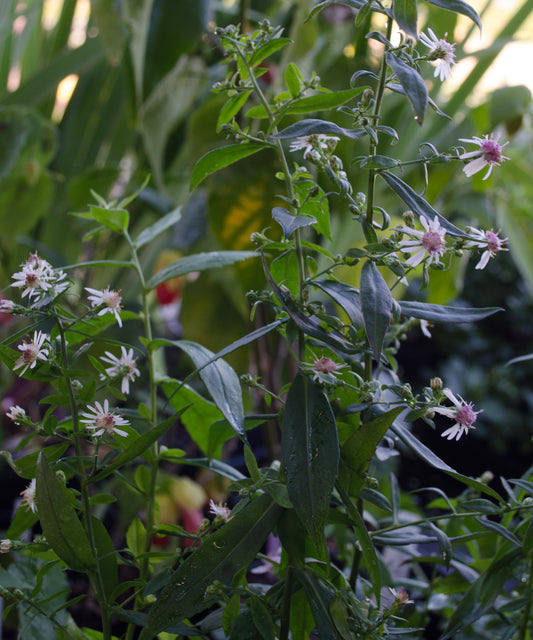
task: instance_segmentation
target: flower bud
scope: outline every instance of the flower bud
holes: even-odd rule
[[[414,228],[415,226],[415,218],[414,214],[411,210],[407,210],[402,215],[405,225],[410,228]]]
[[[371,88],[367,88],[363,93],[362,100],[362,107],[366,107],[370,105],[374,96],[374,92]]]
[[[439,377],[435,377],[430,379],[430,385],[431,389],[435,392],[439,392],[442,391],[443,387],[443,382],[441,378]]]

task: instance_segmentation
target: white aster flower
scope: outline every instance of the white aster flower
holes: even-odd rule
[[[99,359],[113,366],[106,369],[106,375],[112,379],[116,378],[121,379],[121,391],[125,394],[129,394],[129,381],[133,382],[136,376],[141,375],[135,365],[137,358],[133,358],[133,349],[126,350],[125,346],[121,346],[121,356],[117,357],[106,350],[105,354],[107,357],[103,356]],[[100,375],[101,380],[105,380],[105,375]]]
[[[340,138],[336,136],[329,136],[325,134],[310,134],[310,135],[298,137],[289,145],[289,151],[296,151],[303,150],[305,158],[313,149],[320,150],[326,150],[333,151]]]
[[[17,360],[14,365],[13,370],[23,367],[23,368],[19,375],[23,375],[28,368],[33,369],[37,363],[38,360],[46,360],[49,355],[49,348],[46,346],[42,346],[48,342],[49,338],[48,334],[35,331],[33,339],[29,343],[24,340],[22,344],[18,345],[18,349],[24,353]]]
[[[36,484],[36,480],[32,479],[27,488],[20,493],[22,500],[21,504],[26,506],[26,510],[32,509],[30,510],[36,514],[37,508],[35,500]]]
[[[122,415],[118,414],[116,408],[110,412],[107,398],[102,406],[97,400],[93,406],[87,406],[88,412],[82,414],[86,419],[80,421],[86,424],[86,429],[94,431],[93,436],[97,437],[106,433],[110,435],[117,434],[124,437],[128,436],[127,432],[116,427],[129,425],[129,422],[122,417]]]
[[[4,539],[0,541],[0,554],[4,554],[9,553],[12,547],[12,541],[8,539]]]
[[[486,231],[473,228],[468,228],[467,231],[469,235],[475,237],[475,240],[469,240],[465,246],[469,249],[476,248],[482,249],[483,251],[481,258],[475,268],[480,270],[486,267],[490,259],[496,255],[499,251],[505,251],[508,249],[503,245],[507,242],[507,238],[500,238],[499,235],[502,230],[495,232],[491,229]]]
[[[21,425],[28,417],[24,409],[18,405],[15,405],[10,407],[9,411],[6,412],[6,416],[12,421],[16,424]]]
[[[231,517],[231,509],[225,504],[220,503],[216,503],[211,499],[209,502],[209,510],[213,515],[218,516],[222,518],[226,521]]]
[[[69,285],[64,272],[59,270],[54,270],[50,263],[44,259],[40,258],[37,253],[31,254],[27,261],[21,265],[22,270],[12,275],[14,281],[11,286],[18,287],[25,287],[21,297],[28,296],[29,299],[34,298],[38,301],[42,299],[47,292],[54,296],[58,295],[67,289]]]
[[[445,437],[449,440],[455,439],[458,441],[462,436],[467,434],[470,429],[475,429],[474,424],[477,419],[477,415],[482,411],[474,411],[473,407],[473,403],[468,403],[460,397],[456,397],[449,388],[445,388],[442,393],[451,401],[454,407],[435,407],[434,411],[451,419],[456,421],[454,425],[443,432],[440,436]]]
[[[3,299],[0,299],[0,313],[3,313],[10,314],[13,312],[15,304],[10,300],[5,298],[1,298]]]
[[[117,291],[111,290],[108,285],[104,290],[96,290],[91,288],[85,287],[85,290],[91,294],[88,298],[93,308],[103,305],[105,307],[96,314],[100,316],[106,313],[110,313],[114,314],[119,326],[122,327],[122,322],[119,314],[122,298]]]
[[[439,258],[444,254],[446,249],[445,242],[445,230],[440,224],[436,215],[433,222],[428,222],[424,216],[420,216],[420,221],[425,230],[422,231],[402,226],[397,229],[401,232],[415,237],[417,239],[401,240],[399,243],[400,250],[405,253],[409,253],[413,254],[405,263],[414,268],[421,264],[429,255],[429,265],[433,262],[438,263],[440,262]]]
[[[498,166],[504,161],[510,158],[502,155],[502,148],[509,144],[506,142],[501,146],[498,141],[499,136],[492,133],[481,138],[475,136],[471,139],[460,139],[461,142],[479,145],[479,149],[471,152],[464,153],[458,156],[461,159],[473,159],[463,169],[466,176],[470,177],[481,170],[486,166],[490,167],[483,179],[484,181],[490,176],[493,166]]]
[[[430,27],[428,31],[429,36],[423,33],[420,34],[420,41],[431,50],[429,55],[430,59],[435,61],[435,68],[434,77],[438,76],[442,82],[451,75],[451,65],[455,64],[455,44],[448,43],[446,40],[447,32],[443,39],[439,39]]]

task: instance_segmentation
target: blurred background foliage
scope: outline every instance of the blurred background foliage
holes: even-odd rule
[[[281,190],[273,176],[276,166],[266,153],[238,163],[207,180],[193,195],[188,192],[193,165],[207,151],[226,142],[217,129],[218,113],[225,99],[210,88],[224,77],[221,49],[213,32],[215,26],[239,22],[248,27],[266,17],[296,43],[273,58],[261,80],[267,93],[283,90],[283,75],[288,62],[294,62],[306,78],[316,70],[324,87],[346,90],[355,71],[377,67],[376,42],[365,38],[368,23],[355,28],[355,11],[345,6],[331,6],[306,23],[312,0],[4,0],[0,3],[0,280],[5,289],[14,270],[35,249],[58,267],[97,257],[124,257],[112,235],[101,234],[95,243],[83,243],[86,225],[70,213],[86,210],[93,189],[106,198],[119,198],[139,187],[149,173],[150,183],[131,206],[133,233],[174,208],[182,206],[182,217],[174,229],[143,255],[149,273],[178,256],[205,250],[251,248],[250,235],[268,228],[277,233],[270,214]],[[468,20],[421,1],[419,5],[419,31],[430,25],[439,36],[457,42],[457,63],[451,81],[442,85],[426,70],[431,96],[450,119],[431,111],[423,128],[416,124],[406,102],[388,94],[382,122],[404,132],[399,143],[380,150],[401,159],[416,158],[425,139],[445,153],[461,139],[500,130],[511,159],[487,179],[465,180],[457,163],[432,164],[428,183],[421,169],[404,170],[402,177],[427,196],[434,207],[455,223],[467,224],[477,219],[483,228],[502,228],[511,251],[481,273],[464,259],[455,260],[451,273],[433,272],[431,294],[419,290],[419,282],[402,294],[435,302],[502,306],[506,312],[467,328],[435,327],[431,342],[414,331],[400,354],[400,366],[410,377],[417,392],[434,375],[483,409],[476,434],[459,448],[443,441],[447,456],[465,455],[465,465],[481,465],[480,472],[501,460],[512,461],[519,450],[531,456],[532,360],[505,367],[510,359],[533,352],[533,249],[532,54],[532,0],[472,2],[483,18],[483,35]],[[209,272],[186,282],[176,282],[159,291],[153,305],[159,305],[163,330],[200,342],[215,352],[251,329],[245,292],[264,287],[264,278],[257,264],[250,260],[234,269]],[[331,253],[341,253],[364,242],[348,212],[331,199]],[[337,150],[355,190],[365,190],[367,175],[351,159],[367,152],[360,141],[343,140]],[[135,303],[135,287],[103,270],[91,274],[92,286],[112,285]],[[403,211],[400,201],[379,185],[378,203],[398,221]],[[235,355],[232,363],[241,372],[260,372],[260,353]],[[495,459],[473,458],[468,449],[482,443]],[[348,127],[350,119],[341,112],[327,116]],[[344,274],[358,284],[358,273],[355,268]],[[1,379],[5,389],[12,385],[4,370]]]

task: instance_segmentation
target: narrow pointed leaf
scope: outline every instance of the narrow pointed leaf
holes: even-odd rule
[[[216,580],[230,586],[236,574],[250,565],[274,527],[283,509],[273,502],[268,495],[264,494],[252,502],[205,540],[201,546],[172,573],[169,583],[159,595],[148,616],[148,625],[141,635],[141,640],[149,640],[171,625],[191,616],[216,602],[206,597],[206,588]]]
[[[169,213],[168,213],[153,224],[141,232],[134,243],[136,248],[139,249],[160,234],[173,226],[180,220],[182,207],[178,207]]]
[[[369,342],[377,362],[379,363],[386,333],[390,323],[393,302],[389,288],[374,262],[366,261],[362,268],[360,288],[361,303],[366,333]]]
[[[495,532],[499,535],[511,542],[514,545],[520,548],[522,547],[522,544],[518,538],[506,527],[497,522],[488,519],[484,517],[476,518],[477,522],[487,529]]]
[[[426,0],[428,3],[438,7],[444,9],[467,16],[477,25],[480,30],[482,26],[481,20],[476,10],[467,3],[462,0]]]
[[[276,139],[285,140],[313,134],[327,134],[346,137],[356,139],[363,137],[367,133],[363,128],[352,129],[346,129],[339,126],[332,122],[316,119],[304,119],[299,122],[289,126],[270,137]]]
[[[154,275],[147,284],[148,289],[153,289],[167,280],[190,273],[200,271],[231,265],[237,262],[248,259],[253,257],[257,257],[257,253],[250,251],[217,251],[215,252],[203,253],[195,254],[181,258],[172,263]]]
[[[379,174],[385,181],[388,185],[404,202],[416,215],[421,216],[432,222],[436,216],[441,226],[445,229],[447,233],[453,236],[468,238],[467,234],[451,223],[434,209],[429,204],[423,197],[418,194],[408,185],[395,175],[384,171]]]
[[[190,187],[191,192],[195,188],[209,175],[238,161],[254,154],[268,147],[267,145],[251,144],[238,144],[236,145],[231,145],[216,149],[209,152],[200,158],[193,170]]]
[[[485,484],[458,472],[441,459],[430,449],[421,442],[406,428],[397,421],[391,425],[392,431],[398,436],[403,443],[422,459],[432,467],[440,470],[470,487],[495,499],[501,504],[505,504],[505,500],[495,491]]]
[[[50,467],[43,453],[41,453],[38,460],[36,470],[36,501],[40,522],[47,541],[58,556],[73,570],[85,572],[94,567],[94,561],[88,537],[70,501],[67,491]]]
[[[318,636],[322,640],[343,640],[343,636],[338,631],[330,613],[330,608],[335,601],[336,597],[332,589],[326,586],[314,572],[308,569],[295,569],[294,572],[297,579],[304,589],[312,610],[318,632]]]
[[[416,0],[394,0],[393,9],[394,18],[402,30],[408,35],[414,38],[415,40],[418,39],[417,24],[417,4]]]
[[[423,123],[428,102],[428,94],[426,85],[423,78],[417,70],[407,64],[397,57],[390,53],[385,53],[386,61],[394,73],[405,92],[412,105],[419,125]]]
[[[292,39],[280,37],[268,41],[255,50],[250,59],[250,65],[254,67],[261,63],[265,59],[277,51],[292,43]]]
[[[194,342],[183,340],[173,341],[174,345],[186,352],[198,369],[201,378],[216,405],[237,434],[244,436],[245,432],[244,423],[244,413],[242,401],[242,391],[239,378],[233,368],[226,362],[220,358],[213,362],[213,352]]]
[[[274,207],[272,211],[272,216],[275,221],[279,223],[282,228],[285,237],[288,238],[298,229],[317,223],[316,217],[308,216],[294,216],[286,209],[282,207]]]
[[[217,123],[217,132],[220,132],[222,125],[223,125],[229,122],[235,117],[246,102],[251,93],[251,89],[247,90],[236,94],[229,99],[221,109]]]
[[[439,305],[413,301],[400,301],[401,314],[406,317],[413,317],[423,319],[432,322],[457,323],[463,323],[479,321],[504,309],[497,307],[480,308],[456,307]]]
[[[332,280],[313,281],[312,284],[320,288],[334,300],[346,313],[355,327],[360,328],[364,327],[364,321],[361,303],[361,298],[358,290],[347,284]]]
[[[109,228],[110,229],[117,232],[122,232],[128,229],[129,223],[129,213],[124,209],[109,209],[102,207],[91,205],[90,208],[90,212],[93,219]]]
[[[306,114],[324,110],[328,110],[333,109],[346,103],[363,92],[364,87],[351,89],[335,92],[321,93],[296,100],[288,106],[284,113],[285,115],[290,114]]]
[[[327,397],[321,387],[302,374],[298,374],[292,383],[288,394],[283,417],[282,432],[282,468],[287,481],[289,496],[299,517],[318,550],[323,549],[324,537],[324,528],[329,508],[331,494],[337,474],[339,458],[339,446],[335,419]]]

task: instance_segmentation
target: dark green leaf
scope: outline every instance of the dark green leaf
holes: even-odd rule
[[[481,31],[482,25],[481,20],[475,9],[467,3],[462,0],[426,0],[428,3],[443,9],[462,14],[470,18],[478,27]]]
[[[394,18],[402,30],[408,35],[414,38],[415,40],[418,39],[417,24],[417,0],[394,0],[393,8]]]
[[[100,575],[102,576],[103,586],[107,602],[113,602],[113,593],[116,589],[118,585],[118,569],[117,554],[115,550],[114,545],[107,530],[102,521],[94,517],[91,518],[97,554],[97,561],[99,568]]]
[[[399,196],[416,215],[424,217],[428,222],[432,222],[436,216],[441,226],[445,229],[447,233],[453,236],[467,238],[468,235],[450,222],[430,206],[428,202],[423,197],[419,195],[408,185],[395,175],[387,172],[380,172],[380,174],[387,183],[390,188]]]
[[[364,320],[361,305],[361,298],[358,290],[347,284],[332,280],[322,280],[320,281],[313,281],[312,284],[320,288],[334,300],[338,305],[342,307],[356,328],[364,328]]]
[[[291,114],[306,114],[320,111],[333,109],[346,103],[363,92],[364,87],[352,89],[335,92],[331,92],[323,93],[298,99],[291,103],[283,112],[284,115]]]
[[[386,333],[391,321],[392,297],[388,285],[374,263],[367,260],[363,266],[361,273],[360,290],[361,304],[367,337],[377,362],[379,363]]]
[[[373,169],[382,169],[394,167],[398,165],[398,161],[395,159],[387,156],[377,155],[372,155],[358,159],[360,164],[360,168]]]
[[[191,179],[190,190],[195,188],[208,176],[217,171],[258,152],[268,147],[268,145],[250,144],[238,144],[224,147],[213,150],[201,157],[194,167]]]
[[[288,492],[297,514],[308,532],[317,549],[322,550],[324,543],[324,528],[329,508],[331,494],[337,474],[339,458],[339,448],[335,418],[327,397],[321,387],[302,374],[298,374],[290,386],[283,416],[282,431],[282,468],[287,481]]]
[[[311,606],[317,629],[320,640],[344,640],[342,635],[338,631],[330,613],[330,609],[336,598],[334,591],[323,583],[319,577],[312,571],[307,569],[294,569],[295,576],[304,589]]]
[[[477,522],[487,529],[495,532],[499,535],[506,539],[516,546],[521,548],[522,545],[519,539],[506,527],[497,522],[488,519],[484,517],[476,518]]]
[[[289,126],[270,137],[276,139],[285,140],[313,134],[327,134],[346,137],[356,139],[363,137],[366,133],[364,129],[359,128],[355,129],[345,129],[331,122],[317,119],[304,119],[299,122]]]
[[[35,478],[37,461],[40,454],[42,453],[50,463],[59,459],[68,447],[68,444],[58,443],[14,460],[10,451],[0,451],[0,456],[6,460],[6,461],[19,477],[26,479],[31,479]]]
[[[261,637],[264,640],[276,640],[277,636],[276,632],[277,630],[269,610],[260,598],[254,595],[249,601],[249,606],[253,621],[259,633],[259,638],[256,636],[257,640]]]
[[[199,344],[184,340],[171,341],[177,347],[183,350],[192,360],[203,382],[218,408],[232,427],[240,436],[244,436],[244,413],[242,401],[242,393],[239,378],[231,366],[220,358],[213,361],[214,353]]]
[[[432,322],[457,323],[464,323],[478,321],[504,309],[497,307],[481,308],[455,307],[412,301],[399,301],[401,313],[404,317],[413,317],[423,319]]]
[[[159,595],[148,616],[148,625],[141,635],[141,640],[148,640],[171,625],[191,616],[211,605],[214,601],[206,597],[206,588],[216,580],[231,586],[235,574],[250,565],[276,523],[282,511],[267,495],[263,494],[241,510],[219,529],[204,540],[203,544],[174,571],[168,584]]]
[[[274,207],[272,211],[272,216],[275,221],[279,223],[283,230],[284,236],[287,238],[291,236],[297,229],[317,223],[317,221],[314,217],[308,216],[294,216],[289,211],[282,207]]]
[[[472,478],[463,475],[456,471],[434,453],[414,436],[408,429],[396,422],[391,425],[391,428],[404,444],[432,467],[440,470],[470,487],[495,499],[500,503],[505,504],[505,502],[500,495],[488,486]]]
[[[486,514],[492,515],[497,513],[500,511],[499,507],[492,502],[486,499],[480,498],[474,498],[476,499],[467,500],[461,503],[461,507],[469,511],[477,511]]]
[[[71,569],[84,572],[94,568],[94,560],[87,534],[72,505],[66,489],[50,467],[44,454],[41,453],[38,459],[36,470],[36,501],[40,522],[47,541],[55,552]]]
[[[251,89],[249,89],[232,96],[221,109],[217,123],[217,132],[220,132],[222,125],[223,125],[229,122],[235,117],[246,102],[251,93]]]
[[[428,101],[428,97],[427,88],[423,78],[417,70],[407,64],[391,53],[385,53],[387,63],[391,68],[405,92],[412,105],[419,125],[423,123]],[[406,2],[409,0],[402,0]]]
[[[210,269],[234,264],[234,263],[254,257],[257,257],[257,253],[250,251],[217,251],[213,252],[195,254],[181,258],[172,263],[154,275],[147,284],[148,289],[153,289],[167,280],[193,272],[202,271]]]
[[[173,226],[181,219],[181,207],[178,207],[170,212],[142,231],[137,238],[134,244],[137,249],[141,248],[143,246],[160,234]]]
[[[528,525],[526,531],[524,535],[523,544],[523,551],[526,556],[531,554],[533,550],[533,518],[530,511],[529,513],[529,520]]]
[[[495,559],[492,563],[468,589],[459,604],[455,607],[444,634],[441,636],[442,640],[447,640],[456,637],[458,633],[483,615],[492,605],[498,596],[503,594],[504,584],[513,577],[515,568],[522,559],[522,552],[519,548],[513,550]]]

